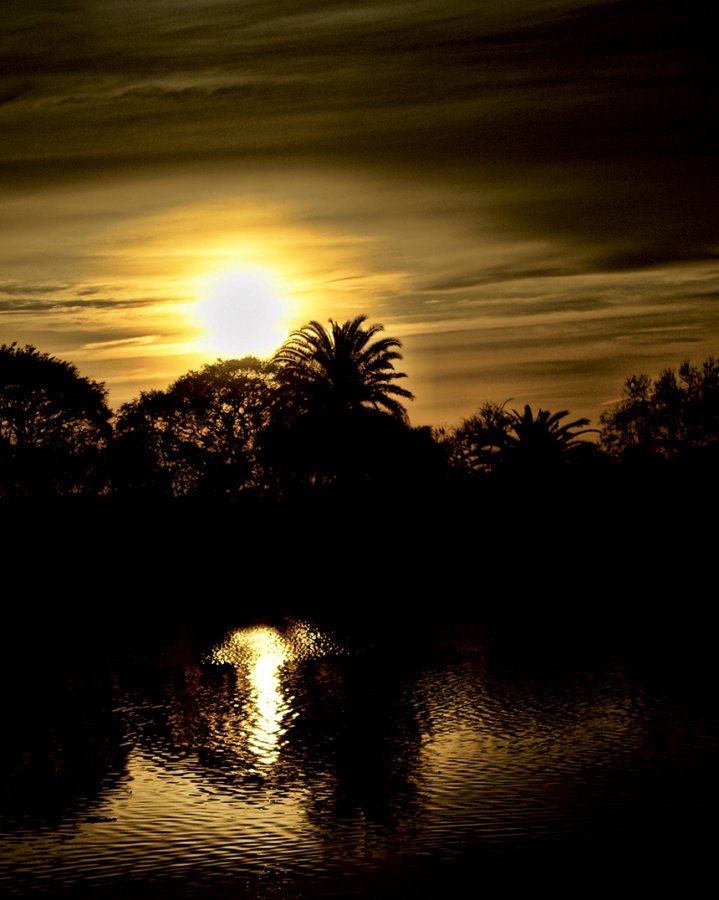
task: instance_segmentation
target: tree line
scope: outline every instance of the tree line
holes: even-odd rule
[[[0,497],[106,496],[238,498],[243,497],[281,497],[310,490],[357,491],[372,487],[434,485],[593,472],[607,469],[715,464],[719,450],[719,364],[711,357],[697,367],[685,362],[677,372],[666,368],[655,381],[645,375],[631,375],[625,382],[622,399],[603,413],[595,430],[586,418],[571,420],[568,412],[511,408],[508,403],[485,402],[474,415],[449,428],[411,427],[405,404],[414,397],[400,382],[407,376],[394,367],[402,358],[400,341],[384,335],[382,326],[359,316],[341,324],[330,319],[328,328],[313,320],[292,334],[271,360],[245,359],[219,360],[180,377],[166,389],[144,392],[112,413],[104,385],[82,376],[74,366],[29,346],[0,346]]]

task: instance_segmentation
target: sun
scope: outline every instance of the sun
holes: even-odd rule
[[[201,279],[194,317],[201,333],[200,342],[211,352],[222,357],[271,356],[288,336],[285,324],[288,302],[277,277],[265,270],[248,268],[228,268]]]

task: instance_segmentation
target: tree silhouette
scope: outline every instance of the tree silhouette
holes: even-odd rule
[[[402,399],[413,399],[413,395],[395,382],[407,376],[394,370],[394,362],[402,358],[398,339],[377,336],[384,328],[378,324],[365,327],[366,316],[362,315],[341,324],[331,320],[329,330],[314,320],[293,333],[273,358],[278,370],[280,400],[265,443],[278,483],[285,488],[312,485],[322,485],[353,490],[363,485],[390,481],[397,475],[403,456],[421,445],[422,441],[412,434]]]
[[[513,409],[509,416],[509,429],[506,434],[502,456],[504,464],[522,468],[550,468],[563,465],[577,460],[583,455],[594,451],[596,446],[589,442],[579,440],[579,437],[597,430],[583,427],[589,424],[589,420],[584,417],[562,425],[562,421],[570,414],[567,410],[555,413],[539,409],[535,417],[530,405],[525,405],[522,414]]]
[[[103,385],[79,375],[75,366],[40,352],[30,344],[22,348],[14,344],[0,346],[0,496],[41,496],[72,493],[90,493],[101,490],[103,478],[100,463],[110,428],[111,412],[106,403],[106,392]]]
[[[138,399],[122,406],[118,414],[113,456],[117,486],[121,489],[152,491],[161,495],[180,496],[232,496],[241,491],[261,489],[264,474],[258,456],[259,435],[269,421],[274,397],[274,367],[269,363],[249,357],[241,360],[224,360],[184,374],[165,391],[143,392]]]
[[[602,446],[612,457],[627,461],[652,458],[667,460],[676,460],[688,457],[707,456],[719,448],[719,364],[711,356],[700,366],[691,366],[687,360],[681,365],[678,375],[671,369],[664,370],[655,382],[643,374],[630,376],[624,384],[624,398],[600,417]]]
[[[291,387],[295,400],[304,401],[307,409],[341,413],[358,409],[363,406],[383,411],[402,420],[407,421],[406,410],[398,398],[413,400],[411,392],[394,383],[407,375],[394,371],[394,361],[402,358],[399,340],[387,337],[375,339],[384,328],[380,324],[364,327],[367,316],[361,315],[341,325],[331,319],[329,331],[316,321],[312,321],[291,334],[275,356],[281,379]]]
[[[459,475],[472,476],[484,472],[492,471],[500,461],[502,452],[507,443],[507,436],[511,421],[510,416],[505,409],[505,405],[488,401],[481,406],[476,414],[464,420],[458,425],[449,429],[441,428],[435,430],[435,436],[440,445],[444,448],[450,469]]]
[[[472,475],[504,469],[515,471],[553,468],[579,462],[597,451],[595,443],[579,440],[580,436],[597,430],[582,427],[589,424],[589,420],[584,418],[562,425],[562,421],[570,414],[566,411],[555,413],[540,409],[535,416],[530,406],[526,405],[522,413],[516,410],[506,411],[506,401],[502,404],[486,402],[476,414],[449,431],[437,430],[438,441],[444,445],[450,469],[461,475]]]

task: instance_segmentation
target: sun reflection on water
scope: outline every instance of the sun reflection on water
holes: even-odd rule
[[[255,756],[258,763],[267,766],[277,761],[279,756],[284,720],[289,714],[290,710],[283,694],[279,673],[281,669],[293,656],[292,648],[276,629],[266,626],[255,626],[234,631],[224,643],[213,652],[212,661],[216,663],[229,663],[237,668],[239,682],[246,681],[245,687],[249,687],[249,701],[245,725],[249,748]]]
[[[212,651],[211,658],[212,663],[234,666],[237,676],[237,704],[241,711],[243,738],[256,763],[264,767],[270,766],[278,760],[289,721],[297,715],[291,704],[292,698],[286,695],[281,674],[283,668],[290,662],[301,658],[320,655],[328,649],[329,638],[304,623],[294,623],[290,628],[281,630],[271,626],[261,625],[233,630],[223,642]]]
[[[281,689],[279,671],[292,655],[277,634],[266,630],[261,630],[249,636],[254,657],[249,668],[248,677],[252,686],[255,711],[250,732],[250,746],[260,762],[267,765],[275,762],[279,754],[281,737],[283,733],[282,722],[289,710]]]

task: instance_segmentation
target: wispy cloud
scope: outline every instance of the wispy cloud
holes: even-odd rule
[[[80,349],[83,350],[105,350],[128,347],[145,346],[155,343],[159,337],[158,335],[143,335],[135,337],[91,342],[83,344]]]

